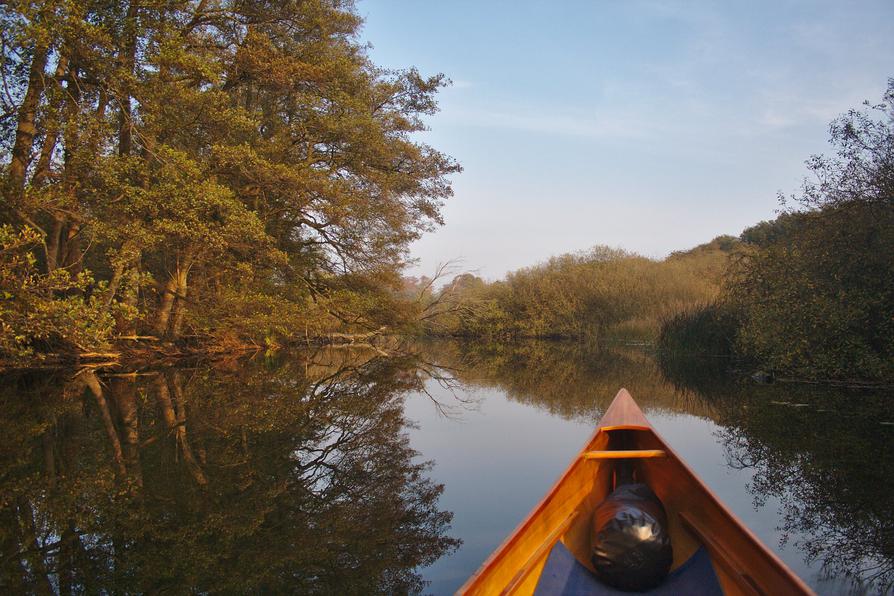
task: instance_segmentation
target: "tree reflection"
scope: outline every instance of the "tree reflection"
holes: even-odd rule
[[[40,593],[199,591],[203,592],[400,593],[420,591],[424,586],[416,570],[455,548],[458,543],[446,535],[452,514],[437,509],[442,487],[428,480],[428,464],[419,462],[406,437],[402,398],[407,391],[419,389],[424,377],[398,360],[354,358],[325,351],[275,363],[249,363],[224,373],[206,368],[104,377],[86,371],[72,378],[9,378],[0,391],[4,414],[0,419],[2,492],[0,504],[1,590]]]
[[[894,462],[886,452],[894,442],[891,426],[880,424],[889,413],[890,396],[861,395],[812,390],[808,396],[796,389],[773,388],[776,391],[764,391],[762,403],[728,410],[722,437],[730,465],[739,468],[751,468],[754,472],[751,488],[758,507],[772,497],[782,504],[782,529],[786,536],[796,536],[796,544],[809,563],[819,561],[825,578],[845,577],[851,580],[851,591],[889,591],[894,584]]]
[[[617,345],[609,347],[575,342],[522,341],[510,344],[438,341],[424,346],[425,358],[449,369],[456,378],[469,385],[498,387],[512,400],[538,407],[561,417],[591,422],[597,421],[621,386],[630,390],[644,409],[684,412],[700,416],[712,416],[716,413],[711,402],[694,393],[679,392],[661,373],[653,356],[641,347]]]
[[[706,367],[693,362],[691,368],[678,361],[671,371],[674,383],[714,404],[728,464],[736,469],[748,469],[754,473],[749,487],[757,509],[772,499],[781,504],[781,528],[785,541],[793,540],[809,564],[819,563],[823,579],[837,581],[835,589],[858,593],[890,591],[894,585],[894,461],[887,453],[894,440],[890,409],[891,392],[787,384],[757,385],[747,381],[737,382],[726,375],[706,374]]]
[[[781,504],[780,527],[797,548],[830,579],[846,578],[833,588],[884,592],[894,585],[894,462],[887,452],[894,440],[889,394],[778,385],[761,386],[711,374],[698,362],[666,371],[645,351],[633,348],[593,349],[577,344],[522,343],[510,346],[442,342],[405,349],[399,357],[342,349],[275,355],[222,368],[203,367],[111,375],[90,372],[4,378],[0,391],[0,593],[199,592],[404,593],[424,589],[417,570],[458,546],[446,533],[452,515],[437,508],[442,488],[428,480],[428,465],[419,462],[405,436],[404,395],[432,389],[434,382],[457,393],[455,403],[433,404],[445,415],[465,406],[466,385],[498,387],[512,399],[567,418],[595,421],[620,386],[628,386],[646,410],[688,413],[716,421],[729,464],[753,472],[750,488],[758,508],[772,501]]]

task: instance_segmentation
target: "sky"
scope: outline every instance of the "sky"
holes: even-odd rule
[[[426,120],[430,128],[418,139],[457,159],[465,170],[453,178],[454,195],[444,207],[445,225],[412,245],[413,275],[431,274],[439,263],[460,258],[459,268],[491,280],[559,254],[584,250],[598,244],[620,247],[657,259],[774,217],[779,207],[778,193],[793,194],[807,173],[804,161],[812,154],[829,152],[828,125],[834,117],[869,100],[880,101],[889,77],[894,76],[894,1],[786,0],[735,2],[686,2],[622,0],[560,1],[487,1],[359,0],[356,8],[365,21],[362,38],[371,44],[370,58],[382,68],[416,67],[424,74],[444,73],[454,84],[439,94],[440,112]]]

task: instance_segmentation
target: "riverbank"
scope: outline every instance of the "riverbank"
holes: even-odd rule
[[[399,336],[386,334],[383,330],[364,333],[332,333],[314,336],[306,336],[298,340],[279,343],[259,343],[249,339],[229,338],[224,339],[211,336],[184,336],[175,341],[168,341],[152,336],[133,336],[118,338],[105,351],[91,352],[43,353],[24,358],[0,360],[0,374],[15,371],[87,367],[98,369],[126,368],[131,369],[175,364],[197,360],[212,361],[244,357],[256,353],[297,348],[332,346],[370,349],[384,355],[389,355],[379,344],[392,344],[399,341]]]
[[[0,360],[0,374],[44,370],[85,368],[98,371],[134,371],[195,364],[243,360],[259,354],[275,354],[310,348],[356,349],[387,358],[398,358],[414,352],[412,346],[427,345],[462,346],[463,358],[475,362],[482,358],[487,361],[512,353],[511,362],[523,354],[543,366],[536,353],[562,353],[570,355],[621,350],[646,354],[658,364],[664,377],[683,386],[698,386],[700,378],[709,378],[713,384],[720,378],[732,383],[798,385],[850,389],[883,389],[894,387],[894,382],[883,380],[812,378],[788,372],[763,370],[755,362],[742,359],[728,353],[705,353],[703,345],[696,342],[691,350],[668,350],[659,337],[656,341],[611,336],[600,341],[582,338],[540,337],[517,337],[492,340],[470,337],[402,335],[382,330],[363,333],[329,333],[281,343],[260,343],[245,339],[222,339],[209,336],[188,336],[173,342],[150,336],[119,338],[108,351],[62,354],[43,354],[27,360]],[[624,378],[618,378],[619,387],[625,385]],[[548,365],[555,370],[559,363],[553,362]]]

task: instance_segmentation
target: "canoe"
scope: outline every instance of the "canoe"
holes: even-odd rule
[[[590,537],[592,512],[611,491],[616,467],[621,461],[632,464],[636,481],[647,484],[661,500],[667,513],[673,556],[670,578],[681,576],[695,566],[694,560],[702,558],[716,588],[712,593],[759,595],[812,594],[812,590],[751,532],[712,492],[657,434],[628,392],[621,389],[600,421],[594,434],[550,491],[517,528],[456,593],[461,595],[558,593],[562,590],[545,589],[543,581],[556,582],[555,562],[563,551],[573,566],[589,570],[582,573],[593,575],[590,560]]]

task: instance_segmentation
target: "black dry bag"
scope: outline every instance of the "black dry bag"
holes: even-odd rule
[[[592,563],[600,579],[607,584],[624,591],[643,591],[659,585],[667,575],[673,559],[670,539],[667,528],[667,517],[663,505],[651,489],[644,484],[624,484],[616,488],[594,511],[592,526]]]

